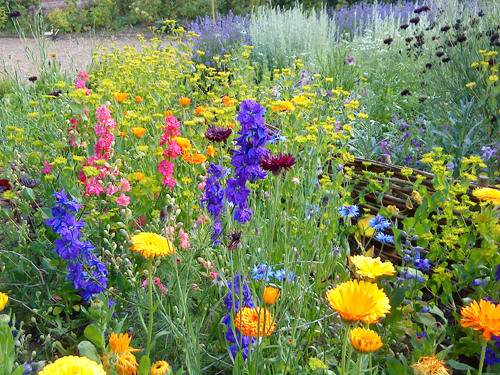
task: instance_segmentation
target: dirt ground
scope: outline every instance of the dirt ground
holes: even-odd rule
[[[152,36],[142,30],[138,30],[114,35],[99,35],[81,34],[63,35],[54,40],[50,37],[45,38],[47,54],[55,53],[57,61],[61,64],[62,70],[71,74],[75,73],[81,69],[85,69],[91,62],[92,51],[96,45],[101,45],[108,46],[115,43],[120,47],[127,45],[133,45],[140,46],[140,41],[136,34],[140,33],[148,39]],[[22,79],[37,75],[37,69],[30,61],[25,50],[29,49],[34,52],[34,56],[39,56],[39,49],[34,38],[21,39],[18,37],[4,36],[0,36],[0,78],[2,75],[4,61],[7,69],[11,71],[15,70],[20,74]]]

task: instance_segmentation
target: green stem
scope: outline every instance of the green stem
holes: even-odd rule
[[[147,335],[148,333],[146,352],[146,356],[149,357],[149,354],[151,350],[151,345],[153,326],[153,288],[152,283],[153,285],[152,270],[152,264],[153,258],[150,258],[148,264],[148,279],[149,305],[149,312],[148,331]]]
[[[349,337],[350,329],[350,325],[346,325],[346,331],[344,337],[342,349],[342,375],[346,375],[346,362],[347,352],[346,354],[347,348],[347,344]]]
[[[372,353],[369,353],[369,361],[370,371],[370,375],[374,374],[373,373],[372,357]]]
[[[486,341],[483,345],[481,353],[480,362],[478,371],[478,375],[480,375],[482,374],[483,366],[484,366],[485,354],[487,346],[487,342]]]
[[[356,369],[356,373],[357,375],[361,375],[362,365],[362,360],[363,358],[361,354],[359,356],[358,354],[358,359]]]

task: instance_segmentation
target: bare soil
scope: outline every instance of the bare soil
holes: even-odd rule
[[[128,45],[134,45],[138,47],[142,44],[137,36],[138,33],[144,35],[148,41],[152,36],[143,30],[137,30],[114,34],[103,35],[79,34],[75,34],[58,36],[54,41],[51,36],[45,39],[46,45],[46,50],[48,54],[55,53],[57,62],[60,63],[62,71],[71,74],[75,74],[81,69],[85,69],[90,63],[92,59],[92,52],[98,45],[109,46],[116,44],[119,48]],[[41,56],[35,38],[30,38],[22,39],[16,36],[0,36],[0,78],[2,77],[3,65],[3,61],[8,71],[16,71],[22,79],[37,75],[37,67],[30,62],[26,52],[28,49],[33,51],[35,57]]]

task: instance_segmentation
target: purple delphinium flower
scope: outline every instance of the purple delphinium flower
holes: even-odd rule
[[[76,220],[75,215],[82,206],[75,201],[69,199],[68,195],[62,191],[53,193],[57,199],[55,205],[52,209],[53,218],[46,221],[45,224],[52,227],[55,232],[63,237],[54,241],[55,250],[64,260],[73,260],[68,265],[68,280],[72,281],[73,287],[80,292],[84,300],[88,301],[96,295],[104,291],[107,285],[108,280],[107,275],[106,263],[102,263],[91,253],[95,249],[89,241],[83,242],[79,240],[82,236],[81,230],[85,227],[85,223],[81,220]]]
[[[212,216],[214,220],[212,239],[214,241],[214,245],[218,245],[221,241],[220,236],[222,229],[221,217],[224,211],[224,191],[219,180],[223,178],[224,173],[224,169],[221,165],[216,165],[212,163],[207,170],[209,176],[205,181],[204,195],[201,199],[202,206],[206,207],[209,212]]]
[[[428,259],[422,259],[419,253],[416,253],[415,256],[414,261],[414,265],[416,269],[421,269],[425,272],[429,271],[430,269],[430,263]]]
[[[486,348],[485,356],[484,360],[484,364],[488,366],[492,366],[498,363],[500,363],[500,356],[496,354],[494,350],[491,348]]]
[[[225,192],[227,200],[235,205],[234,219],[242,223],[250,221],[252,212],[248,206],[247,201],[250,194],[250,190],[246,185],[246,181],[255,181],[259,179],[265,179],[268,174],[259,167],[259,159],[268,153],[264,146],[269,138],[268,132],[264,120],[265,108],[253,100],[249,99],[242,102],[237,118],[241,125],[241,130],[237,133],[239,137],[235,139],[236,143],[239,147],[235,152],[231,161],[231,165],[235,167],[235,177],[227,180],[227,186]]]
[[[495,281],[498,282],[500,281],[500,263],[497,267],[497,269],[495,273]]]

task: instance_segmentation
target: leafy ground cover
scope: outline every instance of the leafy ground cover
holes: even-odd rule
[[[135,47],[101,47],[93,53],[91,66],[70,78],[59,71],[56,55],[40,60],[39,74],[25,82],[12,73],[0,89],[1,206],[0,247],[1,258],[0,329],[2,371],[6,374],[230,374],[495,374],[500,369],[499,240],[497,172],[498,158],[498,14],[500,6],[488,3],[437,0],[423,4],[388,7],[377,5],[338,11],[365,15],[352,21],[325,12],[309,13],[299,7],[287,11],[264,8],[247,17],[226,16],[216,24],[201,20],[188,31],[169,20],[163,25],[172,32]],[[385,154],[404,167],[395,169],[355,158],[380,159]],[[478,188],[488,176],[491,186]]]

